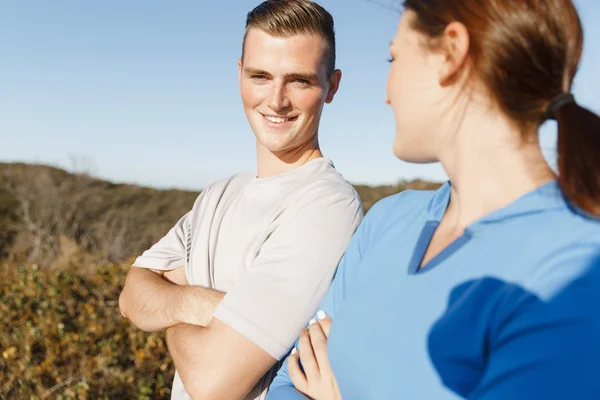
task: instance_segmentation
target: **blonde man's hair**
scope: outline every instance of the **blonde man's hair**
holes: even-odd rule
[[[333,18],[329,12],[315,2],[307,0],[266,0],[252,10],[247,15],[245,32],[242,47],[242,62],[243,62],[245,42],[249,30],[253,28],[262,30],[270,35],[278,37],[288,37],[300,34],[316,34],[325,40],[327,47],[324,59],[328,77],[335,71],[335,61],[336,57],[334,23]]]

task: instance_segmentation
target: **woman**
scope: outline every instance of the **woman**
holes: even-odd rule
[[[391,64],[387,87],[387,102],[393,109],[397,124],[394,152],[399,159],[417,163],[440,161],[451,179],[437,191],[408,191],[386,198],[372,208],[350,242],[318,316],[300,336],[299,341],[272,385],[267,399],[410,399],[600,399],[600,220],[600,118],[576,104],[570,91],[582,49],[582,27],[571,0],[408,0],[390,50]],[[558,174],[547,165],[540,149],[537,134],[540,124],[550,117],[558,122]]]

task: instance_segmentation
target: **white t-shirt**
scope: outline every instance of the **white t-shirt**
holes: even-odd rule
[[[214,316],[248,338],[277,360],[281,360],[288,352],[302,329],[314,313],[330,284],[337,265],[350,238],[362,220],[363,212],[361,201],[356,191],[335,169],[333,163],[324,157],[311,161],[292,171],[267,178],[257,178],[252,174],[240,174],[214,184],[202,191],[191,209],[162,239],[136,259],[133,266],[161,270],[169,270],[184,266],[189,284],[216,289],[227,293],[215,312]],[[246,399],[264,399],[269,384],[279,367],[279,363],[261,379]],[[171,399],[189,399],[178,374],[176,372]]]

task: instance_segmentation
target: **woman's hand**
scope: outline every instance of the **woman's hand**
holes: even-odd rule
[[[313,400],[338,400],[342,398],[334,375],[329,362],[327,350],[327,341],[332,320],[322,311],[317,312],[318,320],[311,320],[309,324],[309,328],[302,331],[299,341],[299,351],[294,348],[288,359],[288,373],[296,389]],[[304,373],[300,367],[299,360],[301,361]]]

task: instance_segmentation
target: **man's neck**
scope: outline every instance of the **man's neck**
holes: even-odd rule
[[[257,156],[258,178],[264,178],[274,176],[291,171],[298,168],[312,160],[323,157],[319,147],[318,141],[314,140],[296,148],[289,150],[275,153],[270,151],[257,142]]]

